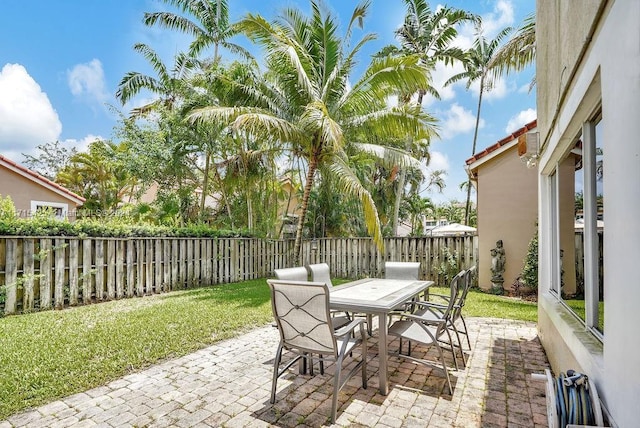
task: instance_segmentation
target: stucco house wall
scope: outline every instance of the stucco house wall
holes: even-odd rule
[[[30,217],[39,205],[51,206],[55,208],[61,208],[65,217],[73,220],[76,216],[76,210],[85,202],[83,198],[55,183],[0,155],[0,197],[10,196],[20,217]]]
[[[486,290],[491,289],[491,259],[490,250],[495,247],[497,239],[503,240],[506,260],[505,264],[504,285],[505,290],[509,291],[515,280],[521,273],[529,242],[534,235],[536,229],[537,209],[537,171],[526,167],[519,159],[516,144],[481,165],[477,169],[477,202],[479,249],[478,286]]]
[[[540,223],[538,321],[539,336],[555,372],[577,369],[585,372],[597,387],[614,426],[626,427],[637,426],[640,415],[636,399],[640,394],[640,344],[636,330],[640,322],[640,289],[637,285],[636,265],[640,259],[640,224],[637,214],[640,210],[640,139],[637,134],[640,111],[640,2],[633,0],[561,0],[557,1],[537,0],[537,86],[538,124],[543,148],[539,165]],[[558,285],[558,261],[554,256],[555,237],[553,231],[558,220],[554,216],[554,199],[558,197],[554,188],[553,172],[575,142],[575,138],[598,111],[602,113],[600,124],[602,141],[606,142],[604,177],[604,206],[606,231],[604,235],[604,330],[600,336],[587,317],[586,323],[574,316],[552,290]],[[587,295],[587,310],[597,311],[597,297]],[[595,245],[594,239],[590,239],[589,245]],[[590,236],[596,233],[594,225]]]

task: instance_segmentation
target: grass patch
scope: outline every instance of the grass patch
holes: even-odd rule
[[[468,317],[484,317],[530,321],[537,322],[537,304],[515,298],[501,296],[485,293],[476,289],[472,289],[468,292],[466,303],[463,310],[463,316]],[[443,287],[431,287],[432,292],[445,295],[449,295],[449,288]]]
[[[272,320],[269,291],[264,279],[240,283],[215,286],[73,308],[61,311],[51,311],[0,318],[0,420],[29,407],[36,406],[55,399],[92,388],[165,359],[181,356],[254,327],[264,325]]]
[[[178,357],[272,321],[269,291],[265,279],[259,279],[240,283],[221,285],[78,307],[59,311],[50,311],[0,318],[0,420],[25,409],[98,386],[166,359]],[[464,315],[537,321],[537,309],[536,304],[471,290],[465,308]],[[448,293],[447,288],[433,288],[435,293]],[[337,279],[336,285],[346,281]]]

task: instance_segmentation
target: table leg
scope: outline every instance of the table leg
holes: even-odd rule
[[[378,330],[379,334],[379,389],[381,394],[386,396],[388,393],[388,383],[387,364],[388,360],[387,337],[387,329],[388,331],[387,318],[388,318],[386,313],[379,313],[378,316],[379,322],[379,326]]]

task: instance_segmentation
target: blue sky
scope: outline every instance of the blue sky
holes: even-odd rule
[[[142,22],[144,12],[167,10],[164,2],[151,0],[124,1],[50,0],[4,0],[0,5],[0,154],[23,163],[23,153],[33,154],[37,145],[59,140],[65,145],[83,148],[96,138],[114,139],[113,130],[117,117],[110,105],[125,112],[149,99],[149,94],[143,94],[129,105],[121,106],[114,96],[118,84],[127,71],[137,71],[153,74],[145,60],[131,48],[137,42],[147,43],[170,64],[175,53],[186,49],[190,40],[188,36],[155,27],[146,27]],[[434,85],[440,89],[442,100],[425,99],[424,108],[439,119],[441,139],[432,142],[432,160],[430,168],[447,170],[447,187],[442,195],[428,194],[438,202],[465,198],[457,186],[466,180],[463,161],[470,157],[477,104],[477,85],[467,92],[463,82],[443,89],[442,84],[456,69],[440,67],[434,73]],[[477,146],[480,151],[536,117],[535,91],[528,93],[528,85],[534,73],[532,68],[517,75],[505,77],[484,98]],[[525,16],[534,11],[535,0],[461,0],[429,3],[433,9],[442,4],[465,9],[482,15],[487,35],[491,37],[505,26],[518,27]],[[360,57],[361,71],[369,61],[369,55],[394,41],[393,32],[402,22],[404,8],[402,0],[372,0],[369,17],[365,20],[364,31],[376,33],[379,38],[369,44]],[[237,19],[249,12],[271,18],[284,7],[297,6],[308,11],[308,0],[229,0],[232,19]],[[346,26],[357,0],[325,0]],[[467,48],[473,40],[473,27],[461,28],[457,44]],[[236,42],[248,44],[240,37]]]

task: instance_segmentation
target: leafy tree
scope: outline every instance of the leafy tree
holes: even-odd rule
[[[299,259],[303,229],[308,209],[309,199],[318,172],[324,176],[331,175],[336,178],[337,190],[357,197],[362,205],[368,231],[378,244],[382,246],[382,235],[376,207],[369,192],[358,179],[348,153],[354,150],[404,165],[413,162],[404,151],[387,147],[375,147],[357,139],[357,135],[368,134],[384,138],[395,138],[408,132],[419,138],[427,138],[432,130],[429,125],[433,120],[412,107],[386,109],[386,98],[397,90],[408,93],[428,85],[424,71],[416,57],[374,59],[359,81],[350,86],[349,76],[355,65],[356,54],[374,36],[369,34],[353,45],[348,45],[353,25],[362,23],[370,4],[367,0],[356,7],[343,37],[339,33],[336,18],[322,7],[320,0],[311,0],[311,16],[306,17],[297,9],[287,9],[272,23],[257,15],[249,14],[237,25],[250,39],[265,49],[267,71],[263,80],[245,88],[255,99],[254,106],[228,107],[212,106],[194,110],[190,116],[193,121],[222,120],[229,122],[232,131],[269,139],[282,145],[284,149],[304,159],[307,169],[294,250],[295,260]]]
[[[86,198],[84,206],[87,210],[113,210],[122,202],[125,196],[131,192],[136,183],[136,179],[129,174],[123,166],[122,159],[127,157],[128,146],[124,143],[118,144],[107,141],[98,140],[90,144],[87,152],[80,152],[71,157],[68,165],[62,169],[56,177],[56,181],[62,185]]]
[[[473,82],[479,81],[479,90],[478,103],[472,148],[472,155],[475,154],[481,109],[483,95],[485,91],[490,91],[493,86],[493,80],[491,77],[492,70],[490,65],[499,47],[501,42],[509,33],[512,29],[508,27],[499,32],[494,39],[488,39],[484,36],[481,22],[479,21],[475,24],[476,34],[472,48],[467,52],[464,64],[465,71],[452,76],[445,84],[448,85],[461,80],[467,80],[467,91]],[[469,177],[469,184],[467,187],[467,193],[464,220],[465,224],[469,224],[471,186]]]
[[[59,141],[37,145],[36,148],[39,152],[37,156],[30,155],[22,153],[25,159],[24,165],[50,180],[54,180],[59,171],[66,166],[70,162],[70,158],[77,154],[77,149],[74,147],[68,148],[63,146]]]

